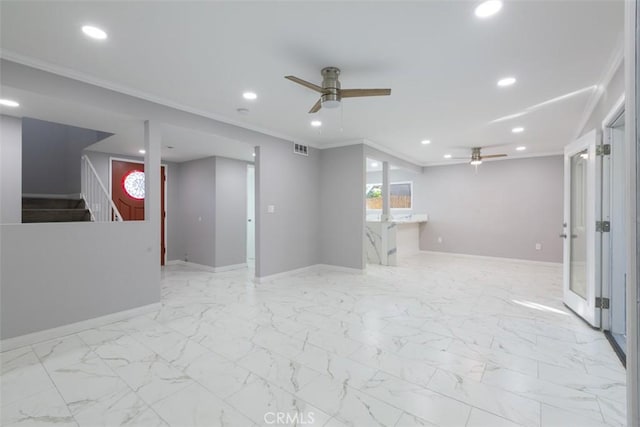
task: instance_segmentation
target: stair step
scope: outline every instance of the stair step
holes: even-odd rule
[[[58,222],[70,222],[91,221],[90,212],[86,209],[22,209],[22,223],[35,223]]]
[[[42,198],[26,197],[22,199],[22,208],[25,209],[86,209],[83,199]]]

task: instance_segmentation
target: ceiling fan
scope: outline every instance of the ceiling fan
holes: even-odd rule
[[[476,166],[481,164],[484,159],[504,157],[508,154],[501,154],[487,155],[485,156],[481,155],[481,147],[473,147],[471,153],[470,164]],[[463,158],[453,158],[456,159],[464,159],[466,160],[470,158],[465,157]]]
[[[294,76],[285,76],[285,78],[315,91],[321,94],[320,99],[314,104],[308,113],[315,113],[322,108],[335,108],[339,106],[342,98],[377,96],[387,96],[391,94],[391,89],[342,89],[339,80],[340,69],[336,67],[325,67],[320,71],[323,77],[322,86],[319,86]]]

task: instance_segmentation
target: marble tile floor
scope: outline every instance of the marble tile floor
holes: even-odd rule
[[[265,425],[330,426],[575,427],[625,425],[625,372],[602,333],[593,330],[567,310],[561,303],[561,268],[553,266],[422,253],[400,261],[399,267],[369,266],[366,275],[332,272],[302,274],[255,285],[248,270],[213,274],[173,265],[163,269],[161,309],[153,313],[1,354],[1,425],[6,426],[260,426]]]

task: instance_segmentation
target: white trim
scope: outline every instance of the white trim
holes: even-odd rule
[[[272,281],[273,280],[280,279],[307,273],[338,272],[361,275],[366,273],[365,269],[352,268],[348,267],[325,264],[316,264],[282,272],[267,276],[257,277],[254,278],[254,282],[259,284]]]
[[[154,103],[192,114],[204,117],[241,128],[277,138],[282,140],[299,142],[318,149],[317,144],[292,136],[269,130],[265,128],[230,119],[220,115],[196,108],[194,108],[126,86],[114,83],[74,70],[24,55],[5,49],[0,49],[0,57],[10,61],[89,84]]]
[[[447,252],[437,251],[427,251],[421,250],[420,253],[432,254],[437,255],[444,255],[465,258],[484,260],[500,261],[504,262],[523,263],[534,265],[537,265],[553,267],[562,267],[563,263],[561,262],[552,262],[531,260],[514,258],[497,257],[468,254]]]
[[[218,267],[214,267],[213,271],[217,273],[219,272],[223,272],[236,270],[243,269],[248,267],[248,265],[245,261],[245,263],[241,263],[237,264],[222,266]]]
[[[608,128],[612,127],[620,116],[624,113],[625,109],[625,93],[623,93],[613,106],[602,122],[602,129],[603,131]]]
[[[213,273],[220,273],[228,271],[238,270],[243,269],[248,267],[247,263],[243,263],[237,264],[218,267],[213,267],[201,264],[180,260],[173,260],[165,262],[165,265],[179,265]]]
[[[60,194],[28,193],[23,193],[22,196],[24,198],[36,198],[59,199],[81,199],[81,193]]]
[[[4,352],[10,350],[29,345],[77,333],[89,329],[95,328],[141,315],[160,309],[161,305],[159,302],[113,313],[98,317],[61,326],[49,329],[2,340],[0,342],[0,351]]]
[[[304,273],[310,273],[318,271],[318,265],[317,264],[295,269],[286,271],[266,276],[256,277],[254,278],[254,282],[259,284],[274,280],[288,277]]]
[[[615,49],[609,61],[609,64],[602,77],[598,86],[597,90],[592,93],[586,105],[581,119],[575,133],[574,140],[581,136],[582,132],[588,121],[594,112],[599,102],[606,91],[606,89],[615,74],[622,65],[624,61],[624,45],[623,40],[621,37],[616,43]]]
[[[366,269],[361,269],[341,266],[326,264],[317,264],[316,266],[319,271],[338,272],[361,275],[366,274]]]

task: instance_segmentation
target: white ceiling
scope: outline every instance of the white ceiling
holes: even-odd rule
[[[457,1],[401,2],[199,2],[1,1],[0,42],[3,57],[25,63],[46,65],[49,69],[67,70],[147,98],[190,109],[322,147],[348,140],[366,139],[418,164],[440,162],[444,153],[466,154],[471,146],[499,146],[482,151],[514,153],[515,145],[526,145],[528,155],[556,152],[574,138],[595,85],[599,84],[622,37],[624,2],[614,1],[507,1],[498,15],[481,21],[472,13],[477,2]],[[282,78],[289,73],[319,84],[322,66],[340,66],[342,88],[392,87],[391,97],[344,99],[341,109],[323,110],[318,114],[324,125],[319,130],[311,127],[308,111],[317,98],[313,92]],[[89,40],[79,30],[84,23],[99,26],[110,34],[106,41]],[[512,74],[519,81],[511,88],[496,88],[496,80]],[[245,101],[241,95],[247,89],[258,93],[257,101]],[[525,110],[528,114],[504,121],[493,121]],[[524,126],[526,132],[516,135],[510,132],[513,126]],[[539,104],[584,89],[575,95],[547,104]],[[250,108],[250,114],[241,117],[235,109]],[[433,142],[426,147],[419,143],[425,137]]]

